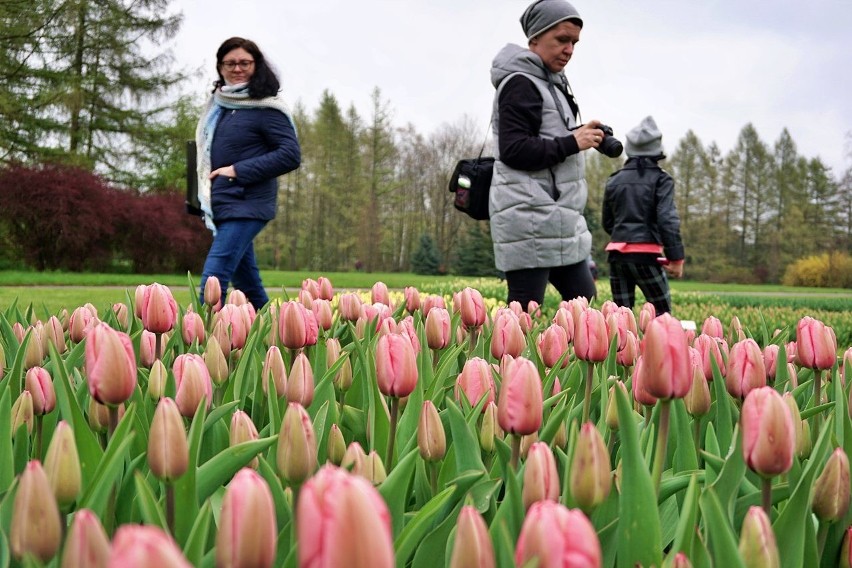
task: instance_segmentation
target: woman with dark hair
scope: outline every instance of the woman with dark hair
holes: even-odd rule
[[[293,121],[288,107],[279,95],[280,82],[255,42],[234,36],[222,43],[216,54],[218,78],[198,125],[196,133],[198,168],[199,198],[206,225],[213,231],[214,239],[205,263],[200,284],[202,295],[207,277],[216,276],[225,290],[229,284],[242,291],[257,310],[261,309],[268,301],[254,254],[253,239],[275,215],[277,198],[277,177],[299,168],[301,158],[300,149]]]

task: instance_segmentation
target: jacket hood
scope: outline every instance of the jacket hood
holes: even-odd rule
[[[531,51],[515,44],[507,44],[495,57],[492,62],[491,73],[491,82],[496,89],[506,77],[514,73],[521,72],[537,77],[543,80],[559,84],[563,81],[559,74],[553,73],[546,69],[540,57]]]

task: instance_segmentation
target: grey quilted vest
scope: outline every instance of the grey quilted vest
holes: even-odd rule
[[[564,161],[550,168],[537,171],[525,171],[513,169],[500,161],[498,140],[499,124],[498,102],[501,86],[513,75],[522,74],[533,82],[539,90],[543,101],[541,133],[542,138],[554,138],[568,135],[575,122],[568,102],[558,90],[549,86],[549,80],[559,84],[561,77],[546,70],[538,56],[520,46],[509,44],[495,57],[491,71],[492,83],[496,89],[493,105],[493,134],[495,142],[495,161],[489,202],[490,224],[497,269],[503,271],[571,265],[586,259],[591,251],[591,237],[583,213],[587,200],[588,192],[584,176],[584,158],[582,154],[569,155]],[[559,101],[558,106],[554,96],[554,92]],[[567,127],[563,115],[568,121]]]

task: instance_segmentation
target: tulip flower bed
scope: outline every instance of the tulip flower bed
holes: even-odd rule
[[[809,316],[743,325],[741,318],[712,312],[680,314],[699,323],[691,332],[669,314],[657,316],[649,303],[635,312],[606,301],[590,305],[581,299],[537,306],[502,305],[471,286],[432,295],[412,288],[394,295],[379,281],[369,293],[335,293],[328,279],[306,280],[296,299],[272,302],[257,313],[238,290],[224,298],[213,277],[201,299],[180,307],[167,286],[139,286],[133,299],[100,310],[89,304],[40,320],[13,307],[0,314],[0,440],[0,481],[0,566],[338,566],[342,567],[527,566],[851,566],[850,480],[852,351],[822,319]]]

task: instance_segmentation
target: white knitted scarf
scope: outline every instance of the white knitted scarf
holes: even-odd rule
[[[215,237],[216,229],[213,219],[211,200],[211,181],[209,177],[212,170],[211,161],[211,148],[216,127],[222,112],[227,109],[272,108],[281,111],[295,127],[289,108],[281,96],[268,97],[260,99],[250,99],[247,83],[234,85],[226,85],[218,89],[209,97],[196,130],[198,195],[206,226],[212,231]]]

